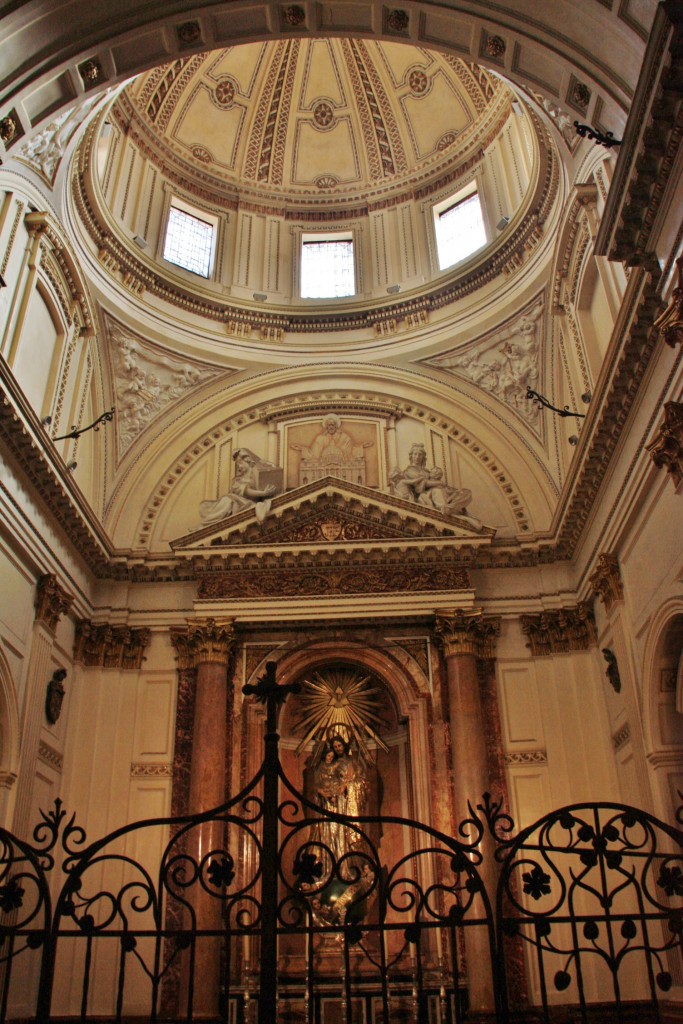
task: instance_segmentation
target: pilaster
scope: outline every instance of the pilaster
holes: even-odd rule
[[[489,723],[485,719],[484,702],[479,671],[480,664],[493,658],[496,640],[500,631],[500,619],[485,618],[481,610],[467,612],[455,611],[436,611],[435,632],[445,656],[454,780],[455,828],[470,815],[469,806],[475,807],[484,793],[492,789],[487,735]],[[467,958],[470,968],[468,980],[470,1008],[476,1012],[491,1012],[494,1004],[492,979],[472,966],[485,961],[485,937],[472,928],[465,937]],[[480,870],[487,890],[495,892],[495,871],[492,858],[485,856]]]
[[[26,836],[31,824],[30,820],[35,772],[41,725],[43,721],[46,691],[52,672],[52,661],[55,632],[61,616],[68,612],[73,602],[73,597],[61,587],[55,575],[46,574],[38,578],[35,601],[35,617],[33,625],[26,691],[22,715],[18,785],[14,817],[14,831],[20,836]]]
[[[184,694],[185,704],[193,704],[191,750],[189,770],[188,809],[190,814],[200,814],[220,806],[226,799],[226,764],[228,757],[228,719],[231,713],[231,695],[228,682],[228,669],[235,641],[234,627],[231,620],[218,621],[210,617],[205,620],[189,620],[185,629],[172,628],[171,638],[177,652],[179,667],[179,686],[195,684],[194,702],[188,693]],[[201,943],[196,952],[195,974],[202,982],[195,995],[194,1009],[198,1015],[214,1015],[218,1007],[220,975],[220,939],[209,938]],[[191,829],[186,836],[187,854],[200,866],[209,851],[218,851],[224,848],[224,821],[211,819]],[[221,903],[197,886],[193,899],[198,927],[212,930],[221,928]],[[177,775],[174,767],[174,781],[180,777],[180,766]]]

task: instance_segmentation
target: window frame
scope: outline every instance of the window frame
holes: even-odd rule
[[[352,227],[333,230],[325,229],[316,231],[306,230],[300,230],[297,249],[298,255],[298,268],[296,293],[299,299],[305,302],[332,302],[349,300],[359,297],[359,267],[357,233]],[[353,292],[342,296],[332,295],[315,297],[303,295],[304,246],[309,243],[331,243],[339,241],[351,242],[352,246],[353,272]]]
[[[434,235],[434,246],[436,269],[438,273],[444,273],[463,263],[483,250],[491,241],[483,189],[475,177],[455,192],[451,192],[443,199],[432,205],[432,227]],[[482,244],[461,258],[444,266],[441,265],[439,226],[441,217],[474,196],[478,197],[485,239]]]
[[[220,224],[220,217],[204,208],[194,205],[176,194],[172,193],[166,205],[164,220],[164,229],[161,241],[161,258],[164,262],[177,269],[206,281],[214,280]],[[210,250],[208,271],[206,275],[198,271],[170,259],[165,255],[171,214],[173,209],[192,217],[201,222],[210,226],[212,230],[211,250]]]

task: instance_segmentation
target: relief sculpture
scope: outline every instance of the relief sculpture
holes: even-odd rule
[[[334,476],[347,481],[362,484],[368,483],[366,470],[365,449],[373,445],[372,441],[357,442],[343,427],[339,416],[331,412],[322,419],[322,428],[309,445],[295,442],[291,442],[289,446],[291,450],[300,453],[299,476],[298,485],[301,486],[327,476]]]
[[[216,500],[208,500],[201,502],[199,511],[203,524],[208,525],[222,520],[248,508],[255,508],[256,520],[263,521],[270,510],[272,498],[283,490],[283,471],[272,463],[262,460],[247,448],[238,448],[233,455],[235,470],[229,493],[220,497]]]
[[[539,359],[540,329],[543,307],[540,303],[524,313],[510,326],[496,333],[494,346],[482,354],[477,347],[461,355],[457,350],[440,355],[429,361],[434,365],[459,372],[485,391],[491,393],[511,407],[533,426],[538,419],[539,411],[526,397],[528,387],[536,388],[539,380]]]
[[[466,519],[468,523],[478,529],[482,528],[482,522],[466,513],[467,506],[472,500],[472,493],[469,489],[452,487],[445,482],[443,471],[440,467],[427,468],[427,456],[423,443],[414,443],[410,449],[408,466],[402,470],[396,466],[389,474],[390,486],[390,493],[404,500],[411,501],[436,510],[445,515],[454,515]]]

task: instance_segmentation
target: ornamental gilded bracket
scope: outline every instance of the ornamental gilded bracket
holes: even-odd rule
[[[51,633],[56,630],[60,617],[68,612],[75,599],[63,589],[58,582],[57,577],[53,574],[45,574],[38,579],[35,603],[35,620],[42,622]]]
[[[669,305],[653,323],[653,329],[659,333],[663,339],[669,346],[674,347],[678,344],[683,343],[683,255],[676,260],[676,265],[678,277],[677,286],[673,291]]]

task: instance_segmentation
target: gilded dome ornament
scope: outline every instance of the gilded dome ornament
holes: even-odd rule
[[[90,88],[104,80],[104,73],[101,65],[99,61],[95,59],[90,59],[79,65],[79,72],[86,88]]]
[[[409,23],[409,16],[406,11],[399,9],[395,9],[390,12],[387,18],[387,26],[391,31],[403,33],[408,29]]]
[[[485,47],[484,49],[487,56],[499,59],[503,57],[506,51],[506,42],[501,36],[497,35],[487,36]]]
[[[198,21],[189,21],[177,26],[176,30],[179,42],[186,46],[190,46],[199,41],[201,37],[201,29]]]
[[[13,115],[8,115],[1,120],[0,121],[0,138],[5,145],[9,145],[17,137],[19,133],[18,123],[16,119]]]
[[[281,9],[283,22],[290,27],[300,27],[305,21],[305,11],[300,5],[291,5]]]

